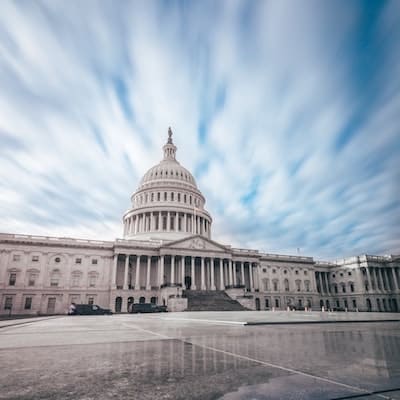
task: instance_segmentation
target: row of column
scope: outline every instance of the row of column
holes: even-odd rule
[[[244,285],[252,292],[255,287],[255,281],[258,277],[259,264],[250,262],[234,261],[232,259],[190,256],[161,255],[157,257],[157,281],[155,286],[182,284],[182,288],[186,286],[185,277],[191,277],[190,289],[194,290],[198,289],[203,290],[223,290],[228,287]],[[136,259],[135,276],[134,285],[135,289],[140,289],[141,274],[146,273],[146,282],[145,289],[150,291],[152,286],[150,281],[152,256],[147,255],[143,256],[139,255],[135,255]],[[129,287],[129,274],[130,256],[125,254],[123,289],[128,291]],[[117,277],[118,253],[114,257],[112,276],[112,286],[115,290],[117,286]],[[146,257],[147,261],[146,269],[142,270],[141,265],[141,257]],[[200,273],[200,287],[196,286],[196,278]],[[189,266],[185,261],[190,259]],[[167,283],[167,276],[170,278]],[[190,272],[186,272],[188,268]]]
[[[399,274],[399,268],[393,267],[383,268],[369,267],[365,267],[366,276],[366,280],[365,285],[366,291],[375,291],[379,292],[390,291],[399,291],[400,289],[398,276]],[[330,285],[329,283],[328,272],[324,272],[318,271],[318,280],[321,293],[331,294]]]
[[[398,275],[400,269],[395,267],[382,268],[370,267],[365,267],[366,275],[366,288],[369,292],[373,290],[378,292],[391,291],[396,291],[400,290]]]
[[[192,214],[167,211],[169,212],[158,211],[160,212],[153,212],[138,214],[125,219],[125,235],[130,235],[147,232],[157,232],[161,231],[176,232],[184,232],[209,236],[210,228],[210,221],[201,216]]]

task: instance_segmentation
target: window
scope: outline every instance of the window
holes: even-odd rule
[[[72,287],[78,287],[80,284],[80,279],[81,275],[79,274],[73,274],[72,279]]]
[[[350,291],[353,292],[354,292],[354,284],[352,283],[350,283]]]
[[[95,265],[99,262],[98,261],[97,259],[92,259],[92,264]]]
[[[182,201],[181,200],[181,194],[179,193],[178,192],[177,197],[178,202]]]
[[[39,260],[39,256],[32,256],[32,262],[38,262]]]
[[[264,272],[262,273],[264,273],[268,272],[267,271],[266,267],[265,269],[264,267],[262,271]]]
[[[25,302],[24,309],[26,310],[30,310],[32,305],[32,297],[27,297],[25,298]]]
[[[174,201],[174,194],[175,193],[171,192],[171,201]]]
[[[168,200],[167,199],[167,192],[164,192],[164,201]]]
[[[273,289],[274,291],[278,291],[278,283],[279,282],[275,281],[273,283]]]
[[[28,286],[33,286],[35,285],[36,275],[35,273],[30,273],[29,275],[28,282]]]
[[[272,273],[276,274],[274,273],[276,273],[276,270],[274,269],[272,269]]]
[[[299,273],[298,269],[297,271],[296,269],[295,274],[298,275]]]
[[[277,297],[275,300],[275,307],[278,308],[279,308],[279,300]]]
[[[269,300],[267,297],[265,300],[265,308],[268,309],[269,307]]]
[[[57,287],[59,283],[59,279],[58,276],[52,276],[50,280],[50,286],[55,287]]]
[[[284,270],[283,273],[286,274],[287,274],[287,270]]]
[[[189,203],[191,206],[192,202],[192,196],[190,196],[189,199]]]
[[[269,289],[269,279],[264,278],[263,281],[263,283],[264,291],[268,291]]]
[[[343,273],[340,273],[340,276],[343,277]]]
[[[332,277],[335,278],[335,274],[332,274]]]
[[[153,203],[154,199],[154,193],[151,193],[151,200]]]
[[[159,191],[157,194],[157,201],[160,201],[161,196]]]
[[[357,308],[357,304],[356,299],[353,299],[352,302],[354,308]]]
[[[304,275],[307,275],[308,273],[308,271],[306,269],[304,272]]]
[[[81,264],[82,260],[81,258],[76,258],[75,261],[76,264]]]
[[[344,305],[345,309],[348,309],[348,303],[347,299],[344,299]]]
[[[13,261],[20,261],[20,257],[21,259],[20,255],[16,254],[14,255],[13,256]]]
[[[88,303],[89,305],[93,305],[94,303],[94,297],[88,297]]]
[[[309,292],[310,290],[310,280],[309,282],[308,280],[304,282],[306,291]]]
[[[334,289],[335,293],[338,293],[338,289],[337,285],[334,285]]]
[[[61,261],[60,257],[56,257],[55,260],[56,263],[59,263]]]
[[[345,293],[346,293],[346,287],[343,283],[342,288],[342,292]]]
[[[298,292],[301,291],[301,281],[297,280],[296,283],[296,288]]]
[[[184,203],[186,203],[187,199],[186,194],[184,194]]]
[[[6,309],[11,310],[12,308],[13,298],[11,297],[7,297],[5,298],[4,309]]]
[[[95,287],[96,285],[97,275],[95,274],[91,274],[89,277],[89,287]]]
[[[349,271],[348,274],[348,276],[351,276],[352,274],[353,273]]]
[[[285,291],[287,291],[287,293],[290,289],[289,287],[289,283],[288,279],[285,279],[284,282]]]
[[[15,286],[16,282],[16,275],[18,274],[14,273],[10,273],[9,278],[9,286]]]

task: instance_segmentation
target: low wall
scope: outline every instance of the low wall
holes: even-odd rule
[[[173,312],[179,312],[184,311],[187,309],[188,303],[188,299],[186,298],[170,298],[169,300],[168,298],[167,305],[168,311]]]

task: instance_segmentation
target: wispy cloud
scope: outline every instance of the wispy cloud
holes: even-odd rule
[[[79,4],[54,0],[39,2],[2,1],[0,7],[0,231],[112,239],[122,234],[121,214],[129,207],[129,199],[146,170],[159,161],[167,127],[172,124],[180,162],[194,172],[214,220],[213,237],[221,242],[273,252],[300,253],[331,258],[356,254],[400,252],[400,78],[400,8],[398,2],[257,2],[109,2],[87,1]]]

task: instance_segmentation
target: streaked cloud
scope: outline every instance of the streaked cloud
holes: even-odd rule
[[[400,253],[400,245],[400,25],[399,2],[358,2],[220,1],[184,2],[142,1],[112,2],[104,1],[66,2],[54,0],[39,2],[5,1],[0,4],[0,231],[21,233],[113,239],[122,235],[122,214],[129,206],[129,199],[146,170],[159,161],[168,125],[172,125],[180,162],[194,173],[214,220],[212,237],[224,243],[271,252],[297,253],[330,258],[366,253]]]

